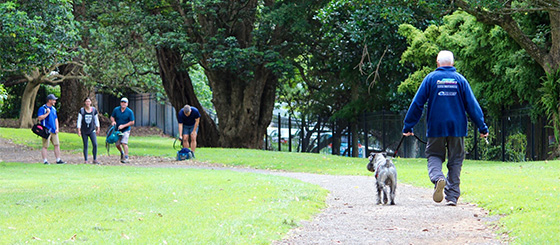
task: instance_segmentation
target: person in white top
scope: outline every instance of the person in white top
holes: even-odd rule
[[[89,97],[84,99],[84,107],[81,108],[78,115],[77,123],[78,135],[82,137],[83,145],[84,163],[87,163],[88,157],[88,136],[91,140],[92,144],[93,164],[99,164],[97,157],[97,145],[96,132],[100,132],[100,125],[98,116],[98,112],[95,108],[91,106],[91,100]]]

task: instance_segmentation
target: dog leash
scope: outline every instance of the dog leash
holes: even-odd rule
[[[404,135],[401,138],[401,139],[394,153],[393,157],[396,157],[399,149],[405,137],[408,137]],[[422,140],[423,139],[421,139],[416,135],[413,136],[419,141],[424,144],[427,144],[427,142]]]
[[[175,142],[174,140],[173,146],[174,150],[179,150],[183,148],[183,140],[178,138],[175,138]],[[180,143],[179,147],[178,145],[177,147],[177,141],[181,142]]]

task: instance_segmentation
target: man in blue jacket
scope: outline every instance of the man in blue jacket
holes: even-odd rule
[[[425,103],[427,102],[427,134],[428,140],[425,152],[427,157],[428,165],[428,171],[430,179],[435,185],[433,196],[433,200],[438,203],[442,201],[445,193],[446,205],[456,206],[460,193],[460,173],[465,155],[464,144],[464,138],[467,134],[467,113],[478,128],[481,137],[488,137],[488,128],[485,123],[482,110],[474,95],[468,82],[454,67],[454,58],[452,52],[446,50],[438,52],[437,61],[437,69],[426,76],[419,88],[411,104],[404,120],[403,136],[413,135],[413,128],[420,120]],[[442,165],[448,153],[448,173],[446,178],[442,171]]]

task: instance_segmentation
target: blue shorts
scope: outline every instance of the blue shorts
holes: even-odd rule
[[[194,125],[184,125],[183,123],[183,135],[190,135],[192,132],[194,128]],[[198,126],[196,131],[198,134],[198,131],[199,127]]]

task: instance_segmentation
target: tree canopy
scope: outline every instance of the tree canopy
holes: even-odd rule
[[[10,0],[0,3],[0,79],[5,87],[24,82],[26,86],[21,104],[22,127],[30,122],[34,99],[40,84],[62,84],[62,94],[74,90],[92,90],[120,95],[130,92],[150,92],[170,101],[176,108],[189,104],[199,107],[214,107],[219,121],[218,125],[203,112],[201,141],[208,146],[260,148],[276,102],[285,102],[291,109],[307,118],[344,119],[354,131],[359,114],[365,111],[384,110],[400,111],[406,108],[423,77],[435,68],[435,56],[440,49],[451,49],[457,57],[456,66],[469,80],[485,108],[497,116],[501,107],[532,106],[535,114],[545,113],[555,121],[556,135],[560,138],[560,114],[558,106],[560,99],[560,4],[556,1],[456,1],[340,0],[318,1],[273,0],[121,1],[79,1],[55,0],[46,2]]]

